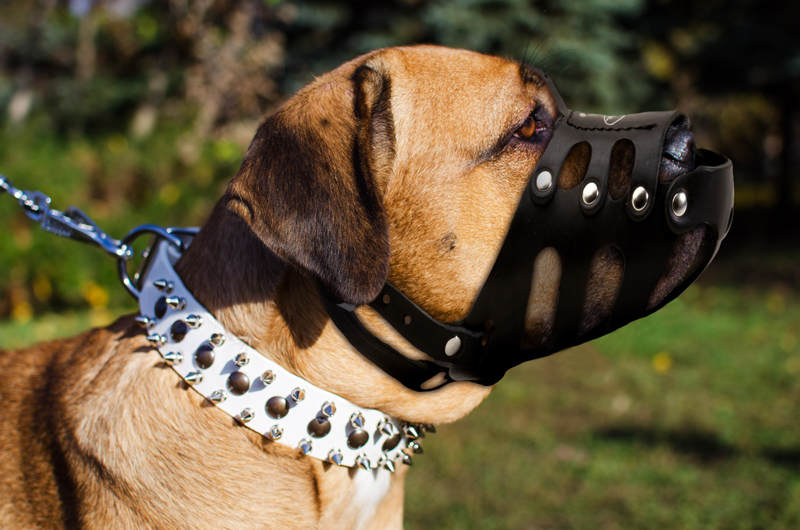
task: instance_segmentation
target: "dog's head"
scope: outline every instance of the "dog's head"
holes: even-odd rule
[[[670,229],[669,211],[684,213],[671,183],[695,169],[695,147],[687,119],[678,113],[653,125],[639,121],[627,130],[661,128],[657,145],[644,148],[621,135],[602,148],[591,140],[563,144],[557,165],[549,161],[551,185],[546,183],[540,163],[557,131],[570,119],[574,130],[626,130],[617,118],[587,116],[567,110],[547,76],[529,66],[465,51],[425,46],[382,50],[353,60],[318,78],[262,123],[224,199],[228,209],[243,219],[266,246],[290,264],[312,276],[337,299],[356,306],[374,301],[387,281],[438,322],[467,322],[479,299],[514,297],[523,303],[512,304],[521,329],[517,350],[555,349],[582,342],[651,312],[675,295],[710,261],[728,227],[698,223],[672,231],[670,243],[655,255],[649,240]],[[496,276],[510,228],[524,197],[541,211],[523,222],[531,237],[517,287],[484,297],[481,289]],[[549,215],[552,199],[572,192],[573,211],[563,215]],[[619,298],[636,298],[636,311],[614,312]],[[615,234],[630,229],[639,230],[623,244],[616,244]],[[641,186],[641,165],[649,167],[654,180]],[[619,220],[597,221],[615,205]],[[524,359],[512,350],[506,368]],[[498,326],[497,318],[490,315],[479,325]],[[560,311],[569,300],[571,316]],[[478,340],[487,343],[491,328]],[[570,326],[558,325],[562,318],[570,319]],[[572,263],[580,261],[577,277]],[[605,237],[592,236],[601,229]]]

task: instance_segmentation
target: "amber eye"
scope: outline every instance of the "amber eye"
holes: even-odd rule
[[[530,140],[536,133],[537,129],[537,125],[535,120],[533,116],[529,116],[519,129],[515,132],[515,136],[521,139],[526,140]]]

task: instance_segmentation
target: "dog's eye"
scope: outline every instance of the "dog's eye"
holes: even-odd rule
[[[536,135],[537,131],[537,124],[535,119],[533,115],[530,115],[527,119],[519,128],[514,135],[519,138],[523,140],[530,140]]]

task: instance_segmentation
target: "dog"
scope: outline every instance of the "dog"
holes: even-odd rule
[[[364,328],[410,360],[429,360],[369,305],[388,281],[438,321],[455,322],[465,319],[492,267],[522,194],[552,136],[559,114],[557,98],[538,71],[520,63],[467,51],[428,46],[383,49],[355,59],[314,80],[260,125],[239,169],[208,219],[174,267],[186,288],[231,335],[305,381],[354,404],[417,424],[445,424],[460,419],[485,399],[493,386],[457,379],[428,392],[409,389],[359,353],[328,317],[322,291],[353,307]],[[0,438],[0,527],[9,529],[210,528],[401,529],[406,465],[390,471],[337,466],[249,430],[197,393],[169,367],[132,314],[107,327],[25,349],[0,353],[0,391],[3,405]],[[544,344],[554,324],[562,267],[559,253],[549,247],[537,255],[525,317],[524,343],[533,347]],[[609,316],[624,273],[621,259],[612,248],[594,255],[580,319],[582,330]],[[655,307],[698,267],[696,258],[709,236],[705,227],[681,235],[647,307]],[[694,168],[688,122],[680,119],[669,128],[658,179],[665,184]],[[572,150],[556,180],[560,188],[575,187],[585,177],[588,152]],[[623,196],[629,184],[622,169],[609,177],[609,193]],[[631,166],[631,152],[614,152],[615,168]]]

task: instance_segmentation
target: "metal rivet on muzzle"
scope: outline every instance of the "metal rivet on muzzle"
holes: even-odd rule
[[[538,190],[543,192],[548,190],[552,185],[553,181],[553,177],[551,172],[547,171],[543,171],[537,175],[536,180],[536,186]]]
[[[452,356],[456,354],[460,350],[461,346],[461,339],[457,336],[449,339],[445,346],[445,354],[448,356]]]
[[[640,212],[646,207],[649,199],[649,195],[645,188],[640,186],[633,191],[632,196],[632,206],[635,211]]]
[[[584,187],[582,194],[582,200],[586,206],[590,206],[596,202],[599,196],[599,188],[595,182],[588,182]]]
[[[679,191],[674,197],[672,201],[672,211],[676,217],[682,217],[686,213],[688,206],[688,199],[686,193],[683,191]]]

